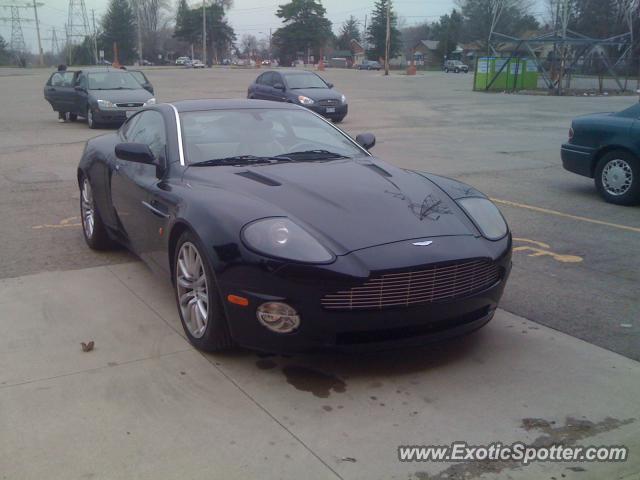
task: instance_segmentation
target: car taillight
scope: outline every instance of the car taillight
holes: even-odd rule
[[[573,140],[574,136],[574,129],[571,127],[569,130],[569,141]]]

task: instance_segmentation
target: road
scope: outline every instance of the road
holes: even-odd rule
[[[501,306],[506,310],[639,361],[640,357],[640,209],[602,203],[590,180],[566,172],[560,167],[559,146],[565,140],[571,119],[579,114],[622,109],[636,100],[632,97],[556,97],[473,93],[471,76],[431,72],[413,77],[335,69],[323,74],[348,96],[351,111],[342,126],[351,136],[368,130],[378,136],[374,154],[397,165],[453,177],[478,187],[494,199],[507,217],[515,238],[514,269]],[[3,243],[0,253],[0,279],[45,271],[60,271],[127,262],[134,258],[127,252],[95,253],[84,246],[79,227],[75,168],[85,141],[101,132],[89,130],[84,123],[57,124],[56,116],[41,96],[48,71],[4,69],[0,71],[0,87],[5,93],[0,129],[0,221]],[[247,86],[261,70],[221,69],[206,70],[152,69],[148,73],[161,102],[187,98],[243,98]]]

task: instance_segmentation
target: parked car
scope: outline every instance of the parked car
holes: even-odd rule
[[[369,60],[365,60],[361,63],[356,65],[357,70],[374,70],[378,71],[381,70],[382,66],[378,61]]]
[[[470,68],[460,60],[446,60],[443,69],[445,73],[453,72],[456,73],[461,73],[459,72],[468,73]]]
[[[90,68],[81,70],[68,70],[64,72],[56,72],[51,75],[44,88],[44,94],[45,98],[56,112],[68,113],[69,119],[74,121],[79,117],[85,117],[89,128],[96,128],[102,124],[115,124],[120,123],[144,106],[155,104],[156,100],[136,79],[130,71],[107,68]]]
[[[268,60],[264,60],[260,63],[264,66],[268,66],[271,65],[271,61],[267,59]]]
[[[617,113],[604,113],[582,116],[573,120],[569,133],[569,141],[561,147],[561,155],[563,166],[568,171],[594,179],[596,188],[605,201],[621,205],[632,205],[640,203],[640,104],[636,104],[629,108]]]
[[[260,75],[248,89],[247,98],[294,103],[305,107],[337,123],[341,122],[348,113],[348,106],[346,96],[333,88],[333,84],[325,81],[318,75],[312,72],[295,70],[292,71],[268,71]]]
[[[475,331],[492,319],[511,269],[511,233],[496,206],[480,192],[453,179],[402,169],[372,156],[368,151],[376,144],[373,134],[360,134],[354,141],[345,133],[298,105],[251,100],[195,100],[152,106],[132,116],[118,131],[89,140],[77,170],[83,235],[90,248],[105,249],[118,242],[132,250],[154,270],[172,281],[179,315],[188,340],[201,350],[222,350],[236,345],[274,352],[294,352],[321,348],[360,349],[421,344]]]
[[[178,57],[175,62],[176,65],[185,65],[186,62],[190,61],[190,58],[186,56],[180,56],[182,57]]]
[[[205,64],[201,61],[197,59],[195,59],[191,61],[190,62],[188,66],[191,68],[198,69],[200,68],[203,69],[205,68]]]
[[[138,70],[128,70],[134,77],[142,86],[145,90],[149,91],[149,93],[154,94],[154,87],[143,72]]]

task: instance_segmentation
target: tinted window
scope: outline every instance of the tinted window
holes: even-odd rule
[[[130,89],[140,89],[141,87],[137,80],[128,72],[111,71],[105,70],[104,72],[88,73],[88,79],[89,89],[96,90]]]
[[[274,79],[275,75],[273,72],[268,72],[264,74],[263,84],[267,86],[273,86],[274,82],[275,83]]]
[[[183,143],[187,159],[189,163],[241,155],[266,156],[284,155],[288,153],[312,150],[326,150],[350,157],[361,156],[365,153],[346,136],[326,122],[306,110],[262,109],[245,110],[216,110],[197,112],[185,112],[180,115],[182,126]]]
[[[323,89],[328,88],[325,82],[318,76],[312,73],[306,73],[302,74],[296,74],[286,75],[285,78],[287,84],[290,89],[324,88]]]
[[[166,135],[164,121],[162,116],[159,112],[153,111],[146,111],[135,116],[139,118],[135,123],[127,128],[125,134],[128,141],[135,143],[142,143],[148,145],[151,151],[154,155],[156,159],[165,159]]]
[[[133,71],[129,73],[142,85],[148,82],[147,81],[147,80],[143,73],[138,71]]]
[[[267,73],[260,75],[256,80],[256,84],[259,84],[264,85],[265,83],[265,79],[267,75]]]

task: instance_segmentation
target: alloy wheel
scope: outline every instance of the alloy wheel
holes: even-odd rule
[[[95,210],[94,206],[91,186],[89,181],[86,177],[83,181],[81,195],[81,209],[83,229],[88,239],[91,239],[94,233],[95,225]]]
[[[625,194],[630,189],[633,182],[633,174],[631,166],[625,160],[619,159],[613,159],[604,166],[601,176],[602,184],[606,192],[613,196],[620,196]]]
[[[209,318],[209,301],[207,280],[202,258],[196,246],[190,242],[184,242],[180,248],[176,263],[176,285],[182,318],[190,333],[195,338],[201,338],[206,330]]]

